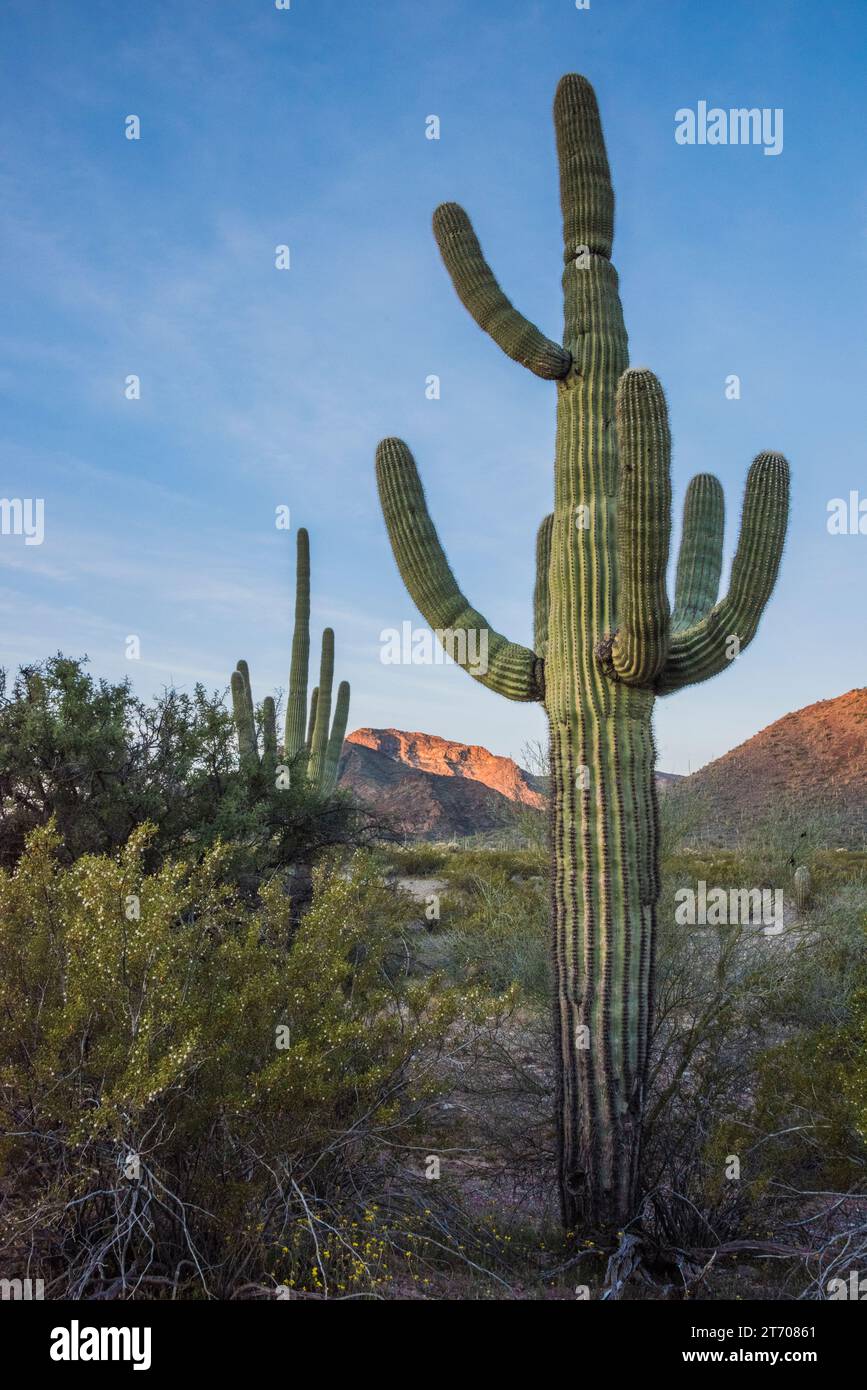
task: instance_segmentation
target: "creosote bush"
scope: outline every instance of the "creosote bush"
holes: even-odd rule
[[[864,856],[815,850],[819,890],[809,919],[789,913],[783,932],[769,936],[752,924],[694,928],[674,924],[675,889],[700,880],[729,889],[790,884],[793,851],[804,838],[786,813],[742,849],[684,848],[692,836],[676,797],[663,802],[664,855],[660,918],[659,973],[645,1160],[653,1201],[664,1216],[669,1240],[707,1248],[727,1239],[779,1236],[779,1246],[801,1248],[824,1235],[821,1223],[789,1230],[785,1223],[819,1207],[825,1191],[831,1207],[839,1194],[862,1194],[867,1180],[867,1130],[864,1105],[867,1087],[867,886]],[[812,850],[822,842],[821,827],[807,826]],[[803,1287],[803,1272],[795,1276],[793,1288]]]
[[[532,1000],[537,1006],[548,1001],[550,989],[550,951],[548,939],[549,906],[547,884],[541,875],[521,881],[493,863],[458,875],[459,892],[450,891],[443,904],[442,928],[449,932],[449,952],[455,978],[475,980],[497,993],[517,985],[522,999]]]
[[[490,1016],[481,991],[446,987],[438,978],[412,979],[394,967],[394,942],[409,908],[386,888],[362,855],[343,871],[319,870],[312,909],[290,932],[290,903],[276,882],[265,888],[251,910],[223,880],[224,845],[216,845],[199,864],[169,861],[149,874],[144,865],[153,827],[137,829],[118,856],[83,856],[70,867],[59,862],[59,838],[51,825],[34,831],[14,873],[0,872],[0,1170],[5,1197],[0,1212],[0,1261],[8,1274],[38,1268],[49,1297],[231,1296],[246,1284],[274,1281],[280,1254],[321,1203],[328,1201],[350,1226],[352,1211],[376,1194],[437,1093],[436,1055]]]

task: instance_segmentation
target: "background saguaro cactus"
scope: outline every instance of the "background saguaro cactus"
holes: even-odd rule
[[[794,875],[794,883],[796,904],[799,914],[803,914],[810,905],[812,893],[812,881],[810,872],[807,866],[801,865],[796,868]]]
[[[664,392],[650,370],[628,370],[627,342],[612,255],[613,193],[595,94],[583,76],[563,77],[554,104],[564,235],[564,344],[549,340],[514,308],[495,281],[465,211],[451,203],[434,212],[434,233],[458,295],[472,315],[508,355],[557,387],[557,430],[553,514],[545,518],[538,534],[533,651],[496,633],[461,593],[440,545],[411,453],[400,439],[383,440],[377,451],[377,483],[393,550],[407,589],[432,628],[452,634],[485,631],[490,656],[485,670],[466,666],[481,683],[513,700],[543,702],[550,727],[553,962],[559,1177],[563,1221],[620,1224],[632,1214],[637,1193],[640,1138],[653,998],[655,917],[658,894],[658,825],[651,718],[654,698],[715,675],[752,639],[776,579],[788,515],[788,465],[779,453],[761,453],[750,468],[729,592],[718,601],[723,539],[722,490],[709,474],[694,478],[687,495],[673,615],[665,591],[670,531],[670,441]]]
[[[266,697],[262,707],[263,750],[260,756],[249,670],[246,660],[239,661],[231,680],[234,719],[238,734],[241,765],[248,773],[260,769],[269,776],[273,775],[280,755],[290,766],[295,776],[300,775],[322,795],[329,795],[336,786],[339,763],[348,720],[350,697],[350,684],[343,680],[338,689],[333,721],[331,717],[334,664],[334,632],[330,627],[323,630],[319,684],[312,692],[308,715],[307,692],[310,643],[310,568],[309,535],[302,527],[297,534],[295,617],[283,747],[278,749],[275,705],[272,697]]]

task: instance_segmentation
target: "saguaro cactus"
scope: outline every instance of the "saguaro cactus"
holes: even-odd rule
[[[796,904],[799,914],[805,913],[811,903],[812,889],[812,881],[810,872],[807,866],[801,865],[796,868],[794,875],[794,883]]]
[[[475,628],[487,633],[488,668],[466,668],[485,685],[510,699],[543,703],[550,726],[553,963],[559,1177],[563,1222],[622,1223],[634,1211],[653,995],[655,918],[659,890],[657,810],[651,718],[654,698],[715,675],[753,638],[777,576],[788,515],[788,465],[779,453],[760,453],[749,470],[738,546],[727,596],[717,601],[723,542],[721,485],[708,474],[693,479],[687,495],[673,615],[665,592],[670,530],[670,441],[665,398],[651,371],[627,368],[627,342],[612,255],[613,194],[597,103],[587,79],[571,74],[560,80],[554,105],[563,219],[565,326],[562,345],[548,339],[510,304],[488,267],[466,212],[452,203],[434,212],[434,234],[458,295],[478,324],[514,359],[557,386],[557,423],[553,514],[545,518],[538,533],[533,651],[495,632],[461,593],[438,540],[411,452],[400,439],[385,439],[376,451],[379,493],[394,554],[408,591],[432,628],[450,634]]]
[[[270,696],[263,703],[263,753],[260,761],[249,671],[246,661],[239,661],[230,681],[242,768],[248,771],[276,769],[278,754],[324,796],[334,791],[348,719],[350,696],[350,684],[344,681],[339,685],[333,721],[331,715],[334,662],[334,632],[330,627],[323,630],[319,684],[312,692],[308,721],[307,694],[310,641],[310,561],[308,532],[302,527],[297,534],[295,622],[293,636],[284,742],[281,750],[277,747],[275,705]]]
[[[260,758],[250,675],[248,663],[241,659],[232,675],[230,683],[235,724],[238,737],[241,767],[249,776],[260,769],[264,771],[276,767],[277,755],[276,720],[276,709],[273,697],[267,695],[263,702],[263,752]]]

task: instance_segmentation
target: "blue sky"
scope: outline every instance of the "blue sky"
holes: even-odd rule
[[[791,709],[867,683],[867,536],[829,536],[827,501],[867,487],[863,440],[865,231],[863,59],[867,14],[864,4],[737,0],[714,6],[687,0],[595,0],[582,12],[570,0],[296,1],[284,12],[268,0],[118,4],[113,0],[5,0],[0,21],[1,492],[45,499],[45,543],[0,536],[0,663],[11,667],[61,649],[149,694],[166,682],[222,686],[240,655],[250,660],[257,697],[287,684],[294,539],[273,525],[279,504],[312,533],[314,624],[336,627],[338,677],[353,682],[352,724],[421,729],[515,755],[545,728],[541,710],[500,700],[452,666],[384,666],[379,659],[381,630],[421,620],[401,587],[378,508],[372,458],[379,437],[399,433],[414,449],[444,546],[470,600],[515,641],[530,641],[534,531],[551,504],[555,390],[505,358],[469,319],[450,286],[430,231],[430,212],[445,198],[462,202],[506,291],[551,337],[561,335],[560,234],[551,98],[563,71],[584,72],[598,92],[619,205],[615,247],[633,363],[653,366],[668,391],[674,443],[675,537],[684,489],[694,471],[716,471],[727,491],[727,557],[733,552],[745,470],[760,448],[783,449],[794,470],[793,522],[779,586],[755,643],[724,676],[657,704],[660,767],[693,770]],[[757,147],[678,146],[673,113],[698,104],[784,108],[784,152],[769,158]],[[274,247],[289,244],[291,270],[275,270]],[[124,398],[127,375],[141,377],[141,400]],[[141,140],[124,138],[127,115],[140,116]],[[127,635],[141,637],[141,660],[125,659]],[[441,399],[425,399],[425,378],[440,375]],[[726,400],[725,378],[741,377],[741,400]],[[440,116],[441,140],[425,139],[427,115]]]

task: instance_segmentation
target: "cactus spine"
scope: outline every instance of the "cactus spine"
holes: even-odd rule
[[[802,865],[795,869],[794,878],[795,896],[798,913],[803,914],[809,907],[812,894],[812,883],[810,871],[806,866]]]
[[[557,387],[554,509],[538,533],[533,651],[495,632],[460,591],[436,535],[412,455],[401,439],[384,439],[376,453],[380,500],[398,568],[415,603],[433,629],[487,633],[488,669],[466,668],[487,687],[514,700],[543,702],[549,720],[552,800],[552,917],[559,1180],[563,1223],[621,1224],[634,1212],[653,999],[655,918],[659,890],[658,825],[651,716],[655,697],[716,675],[752,639],[776,579],[788,516],[788,465],[779,453],[760,453],[749,470],[739,542],[728,594],[717,602],[723,539],[722,489],[709,474],[694,478],[687,495],[673,616],[665,589],[670,531],[670,441],[664,393],[651,371],[628,369],[627,342],[612,255],[613,193],[595,94],[585,78],[568,74],[559,84],[554,107],[564,231],[564,345],[550,341],[515,309],[496,283],[465,211],[451,203],[434,212],[434,234],[458,295],[471,314],[508,355]]]
[[[310,566],[309,537],[305,528],[297,532],[296,555],[296,601],[283,748],[277,746],[275,702],[271,696],[263,701],[263,752],[260,760],[249,669],[246,661],[239,661],[231,680],[231,693],[242,769],[250,774],[260,769],[269,776],[273,775],[280,755],[322,796],[334,791],[349,714],[350,686],[345,680],[339,685],[333,721],[331,715],[334,662],[334,633],[330,627],[323,631],[319,685],[312,692],[308,720],[307,693],[310,641]]]

